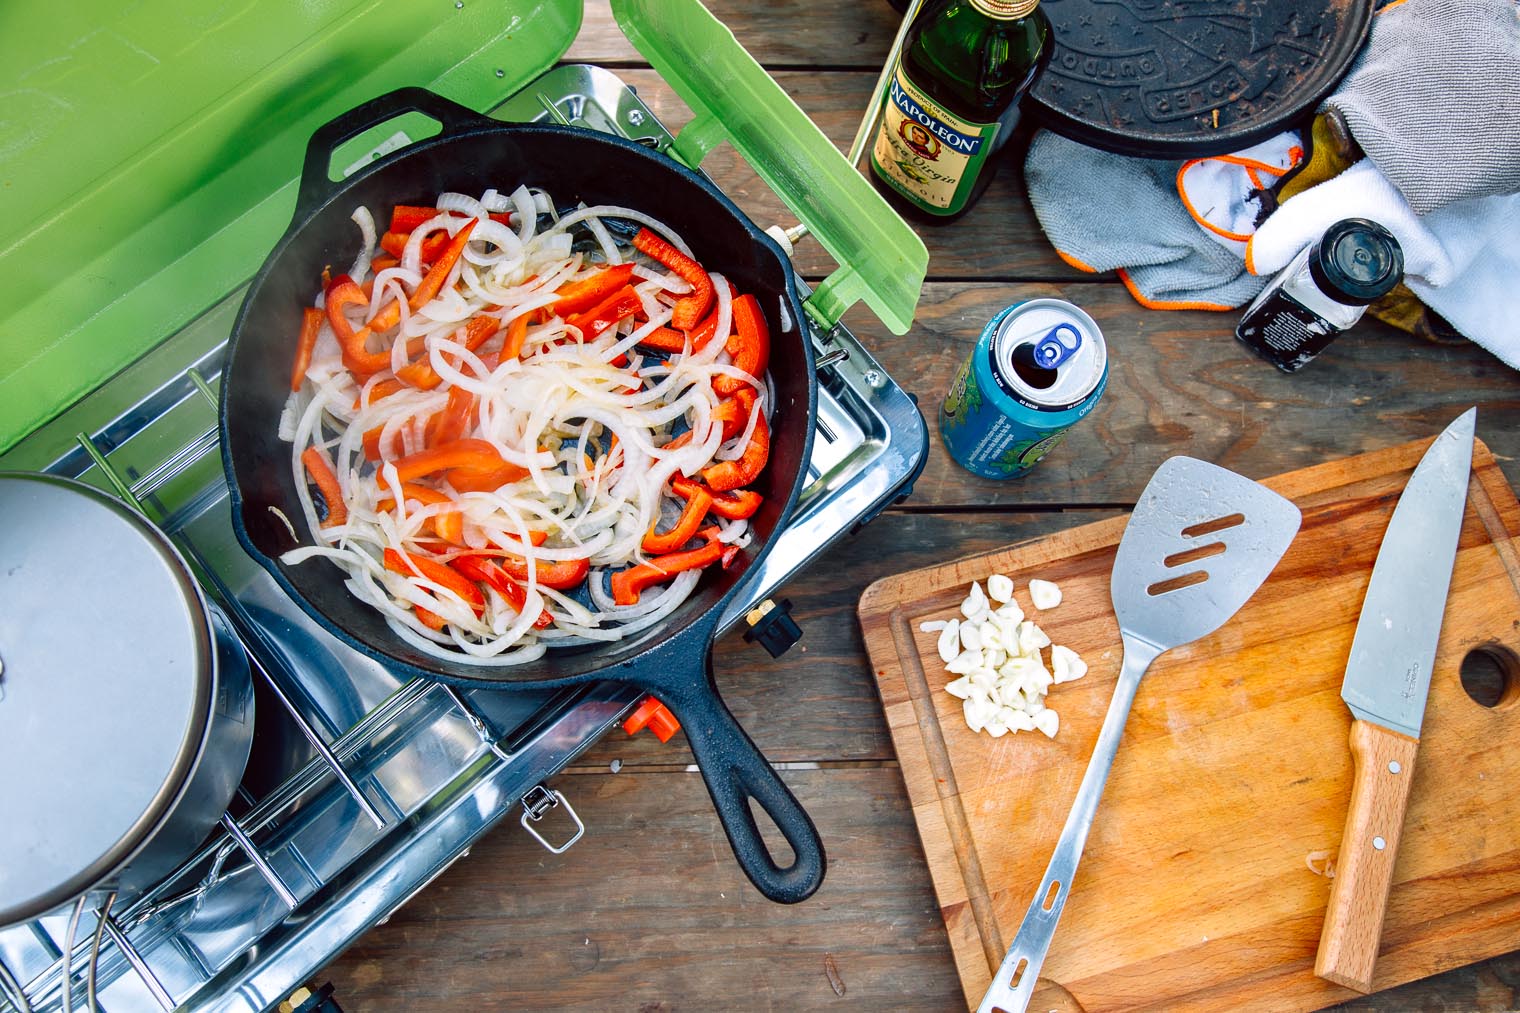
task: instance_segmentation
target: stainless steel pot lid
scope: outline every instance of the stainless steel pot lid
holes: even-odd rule
[[[109,876],[142,845],[172,806],[196,762],[207,723],[214,672],[213,642],[202,599],[184,563],[165,536],[121,502],[84,484],[43,475],[0,472],[0,815],[0,925],[33,918],[69,901]]]

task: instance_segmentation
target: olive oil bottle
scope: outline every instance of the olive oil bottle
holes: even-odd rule
[[[953,218],[963,212],[980,196],[996,169],[993,158],[1010,137],[1019,118],[1019,103],[1050,59],[1051,27],[1037,0],[927,0],[909,29],[900,60],[888,88],[881,126],[871,153],[871,168],[878,188],[911,217]]]

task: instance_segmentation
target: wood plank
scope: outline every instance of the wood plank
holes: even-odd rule
[[[895,337],[859,307],[845,319],[900,385],[916,393],[931,428],[929,464],[908,505],[920,509],[1091,504],[1130,504],[1163,459],[1183,452],[1258,478],[1435,435],[1467,407],[1478,405],[1478,437],[1489,444],[1511,483],[1520,485],[1520,374],[1475,345],[1435,345],[1369,319],[1335,341],[1320,357],[1296,374],[1281,374],[1232,338],[1233,315],[1204,312],[1142,311],[1122,287],[1102,284],[975,284],[932,282],[925,286],[913,332]],[[1108,389],[1092,415],[1078,424],[1049,456],[1022,478],[1001,482],[974,477],[953,463],[938,438],[938,408],[987,320],[1012,302],[1039,296],[1063,297],[1090,312],[1104,332],[1111,359]]]
[[[820,4],[797,0],[782,0],[757,6],[737,0],[704,0],[706,7],[727,27],[758,62],[767,67],[781,67],[879,71],[897,30],[900,16],[883,0],[854,4]],[[581,31],[564,58],[568,62],[648,65],[623,35],[613,19],[608,0],[586,0]]]
[[[1073,997],[1086,1010],[1138,1008],[1308,1010],[1351,994],[1311,973],[1328,891],[1305,857],[1336,854],[1350,793],[1349,713],[1337,697],[1344,663],[1386,520],[1428,440],[1270,480],[1304,509],[1304,525],[1291,549],[1252,600],[1221,631],[1162,655],[1143,684],[1057,938],[1042,972],[1052,1002]],[[978,1000],[1024,912],[1083,775],[1121,660],[1107,580],[1124,521],[1114,519],[980,557],[893,577],[872,586],[861,601],[861,619],[899,755],[968,1000]],[[1507,950],[1520,926],[1520,802],[1511,708],[1479,706],[1463,690],[1458,671],[1468,652],[1480,647],[1520,659],[1519,504],[1486,449],[1479,445],[1446,615],[1374,984],[1379,989]],[[1092,666],[1085,680],[1053,689],[1048,702],[1063,715],[1057,739],[1022,734],[995,740],[966,729],[959,701],[940,690],[947,677],[922,619],[954,616],[967,581],[992,572],[1057,580],[1066,596],[1056,613],[1038,617],[1053,639],[1077,650]]]
[[[373,1013],[435,1009],[795,1010],[834,1007],[940,1010],[955,1004],[960,993],[916,841],[908,828],[907,801],[896,769],[789,771],[783,776],[812,812],[828,845],[830,871],[818,894],[803,904],[783,907],[761,899],[737,869],[699,777],[681,772],[564,776],[556,780],[588,825],[588,835],[562,856],[550,856],[510,821],[479,842],[471,854],[322,973],[336,985],[343,1008]]]

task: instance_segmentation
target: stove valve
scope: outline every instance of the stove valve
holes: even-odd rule
[[[774,659],[784,653],[802,637],[802,631],[790,615],[791,604],[789,600],[783,600],[778,604],[767,598],[746,614],[745,621],[751,628],[743,634],[746,642],[758,641]]]
[[[661,743],[667,743],[680,728],[679,720],[658,700],[652,696],[647,696],[622,725],[627,735],[632,736],[647,727],[658,739]]]
[[[331,983],[327,983],[314,990],[307,985],[298,989],[288,998],[278,1005],[279,1013],[344,1013],[332,997],[335,990]]]

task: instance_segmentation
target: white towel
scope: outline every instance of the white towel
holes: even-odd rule
[[[1246,149],[1225,155],[1191,159],[1183,163],[1176,176],[1176,188],[1184,207],[1209,237],[1232,252],[1243,256],[1245,246],[1264,214],[1263,195],[1306,157],[1297,131],[1286,131]]]
[[[1463,334],[1511,366],[1520,370],[1520,193],[1454,202],[1423,216],[1416,215],[1402,195],[1368,158],[1361,160],[1336,177],[1311,188],[1282,204],[1255,232],[1245,251],[1247,270],[1258,275],[1273,275],[1336,221],[1357,216],[1376,221],[1393,233],[1403,249],[1406,284],[1423,303],[1437,312]]]

